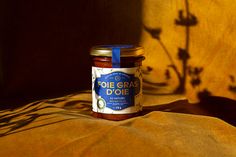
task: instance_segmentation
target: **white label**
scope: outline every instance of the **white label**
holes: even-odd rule
[[[108,68],[92,67],[92,110],[95,112],[107,114],[126,114],[139,112],[142,108],[141,104],[142,94],[142,76],[140,67],[126,68]]]

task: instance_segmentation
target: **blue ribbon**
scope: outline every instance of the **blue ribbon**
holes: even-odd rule
[[[121,52],[121,48],[131,48],[134,46],[132,45],[103,45],[104,47],[111,48],[112,50],[112,68],[120,68],[120,64]]]
[[[113,47],[112,50],[112,68],[120,68],[120,47]]]

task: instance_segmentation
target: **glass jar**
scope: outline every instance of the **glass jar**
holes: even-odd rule
[[[135,46],[131,45],[100,45],[92,48],[90,54],[92,58],[92,110],[93,116],[106,119],[113,120],[121,120],[133,117],[139,115],[142,109],[142,79],[141,66],[144,59],[144,51],[142,47]]]

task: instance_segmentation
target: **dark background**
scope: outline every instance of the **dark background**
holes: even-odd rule
[[[1,20],[0,29],[0,39],[0,104],[2,108],[7,103],[13,106],[39,99],[58,96],[75,92],[85,89],[90,89],[90,80],[91,66],[89,54],[89,50],[93,45],[102,44],[138,44],[141,32],[142,23],[141,18],[142,13],[140,0],[72,0],[68,1],[52,0],[48,1],[44,0],[2,0],[0,6],[0,16]]]

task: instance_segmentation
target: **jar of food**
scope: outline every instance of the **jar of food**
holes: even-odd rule
[[[143,48],[131,45],[103,45],[99,46],[92,47],[90,54],[92,58],[92,108],[93,116],[106,119],[113,120],[121,120],[133,117],[138,115],[142,109],[141,98],[142,100],[142,75],[140,66],[141,66],[144,59],[144,52]]]

